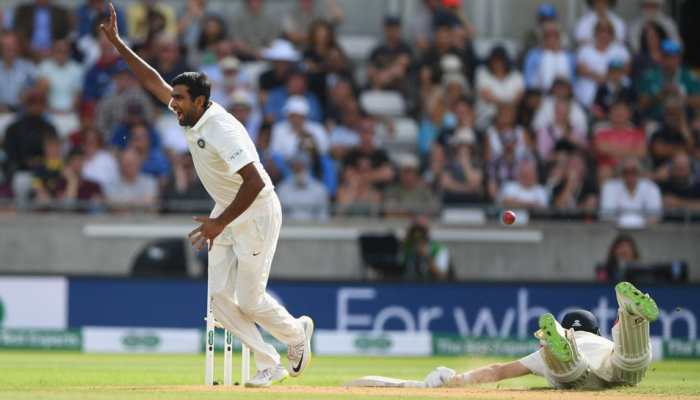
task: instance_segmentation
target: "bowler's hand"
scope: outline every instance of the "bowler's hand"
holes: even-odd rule
[[[109,40],[113,44],[118,42],[120,40],[119,35],[117,23],[117,15],[114,6],[110,1],[109,8],[110,16],[108,22],[100,24],[100,28],[101,30]]]
[[[219,223],[214,219],[206,217],[193,217],[194,220],[201,223],[199,227],[190,232],[188,236],[193,246],[199,251],[203,249],[206,244],[210,251],[212,249],[214,240],[223,230],[225,226]]]

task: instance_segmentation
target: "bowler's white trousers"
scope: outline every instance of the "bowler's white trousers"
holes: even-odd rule
[[[238,218],[234,221],[216,238],[208,256],[208,286],[213,308],[214,318],[223,326],[234,334],[254,352],[257,369],[262,370],[280,364],[280,357],[274,347],[264,342],[256,323],[281,342],[288,344],[296,344],[305,341],[304,330],[300,322],[290,315],[288,311],[266,292],[270,269],[280,232],[282,219],[281,204],[273,190],[258,199]],[[211,216],[217,216],[224,210],[216,206]]]

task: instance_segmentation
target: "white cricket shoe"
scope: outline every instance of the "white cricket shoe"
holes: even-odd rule
[[[292,377],[296,377],[300,376],[310,361],[312,356],[311,347],[311,340],[314,330],[314,322],[309,316],[301,316],[299,320],[304,329],[305,335],[304,341],[293,345],[288,346],[289,373]]]
[[[426,387],[431,388],[436,388],[445,386],[451,378],[455,376],[456,372],[452,369],[445,367],[438,367],[428,374],[424,380]]]
[[[252,387],[256,388],[261,387],[270,387],[274,383],[280,382],[287,378],[289,375],[286,369],[280,365],[276,365],[278,366],[257,371],[256,375],[244,384],[247,387]]]

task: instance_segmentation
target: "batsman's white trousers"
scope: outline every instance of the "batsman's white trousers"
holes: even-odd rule
[[[264,342],[256,323],[281,342],[288,344],[296,344],[305,340],[303,326],[288,311],[266,292],[270,269],[280,232],[282,218],[281,205],[275,193],[271,192],[262,198],[256,199],[252,206],[231,224],[216,238],[208,256],[208,284],[215,319],[234,334],[254,352],[257,369],[262,370],[280,364],[280,357],[274,347]],[[216,216],[224,210],[216,206],[211,215]]]

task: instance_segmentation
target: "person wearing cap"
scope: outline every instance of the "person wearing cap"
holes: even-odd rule
[[[255,141],[260,127],[263,122],[262,114],[258,108],[254,92],[244,89],[236,89],[231,93],[227,108],[231,114],[245,126],[252,140]]]
[[[292,71],[296,68],[296,64],[301,60],[301,55],[294,47],[291,42],[281,39],[277,39],[272,42],[270,46],[264,49],[261,54],[263,60],[270,63],[271,67],[260,75],[258,85],[261,91],[267,92],[284,85]]]
[[[645,172],[638,157],[628,157],[619,163],[616,177],[612,177],[604,182],[601,189],[600,210],[600,219],[616,221],[622,226],[641,227],[658,222],[662,216],[663,210],[661,191],[655,182],[645,177]]]
[[[588,12],[581,16],[575,25],[574,34],[576,41],[579,45],[583,45],[587,43],[591,43],[595,41],[595,34],[596,26],[600,20],[608,20],[612,25],[612,39],[621,43],[625,41],[626,36],[626,27],[624,21],[611,10],[616,4],[617,0],[587,0],[586,2],[589,8]]]
[[[575,77],[576,69],[576,62],[574,54],[563,47],[562,42],[563,34],[559,25],[556,21],[545,21],[539,27],[541,34],[541,38],[536,47],[529,50],[525,57],[523,68],[523,73],[526,87],[532,89],[538,89],[546,93],[550,88],[555,79],[560,78],[571,80]]]
[[[233,18],[230,22],[230,26],[234,27],[233,32],[233,43],[235,54],[240,58],[244,60],[256,60],[260,58],[260,51],[270,44],[281,32],[280,23],[265,11],[265,0],[244,0],[244,7]]]
[[[310,157],[305,153],[298,153],[289,161],[292,173],[292,175],[282,181],[277,190],[279,194],[281,203],[286,217],[292,220],[303,221],[324,221],[328,219],[329,213],[329,195],[324,185],[313,177],[309,170],[311,161]]]
[[[413,57],[411,47],[401,38],[401,19],[397,16],[390,15],[384,17],[384,42],[376,46],[370,53],[369,62],[367,73],[370,86],[374,89],[383,90],[398,90],[405,94],[407,93],[407,78],[409,70]]]
[[[664,13],[663,9],[665,4],[665,0],[639,0],[641,14],[629,25],[628,40],[631,49],[634,53],[638,53],[642,48],[642,44],[645,25],[650,22],[660,27],[663,33],[663,37],[673,40],[681,44],[681,39],[679,34],[677,25],[673,19]]]
[[[291,96],[287,100],[283,107],[284,119],[274,124],[272,132],[271,145],[271,149],[282,156],[286,159],[290,159],[298,152],[302,150],[301,145],[307,138],[311,139],[318,154],[326,155],[329,149],[329,139],[324,127],[320,124],[314,121],[309,120],[310,108],[309,104],[305,98],[300,96]]]
[[[476,114],[478,117],[476,123],[480,129],[486,128],[496,113],[498,105],[502,103],[517,104],[524,93],[525,86],[522,74],[515,68],[505,47],[498,45],[492,48],[484,66],[478,69],[476,75],[475,90],[478,96],[479,101],[477,103]]]
[[[556,8],[553,4],[544,2],[538,5],[536,9],[535,25],[524,35],[523,44],[523,53],[527,53],[532,49],[538,46],[543,40],[543,28],[545,24],[552,23],[557,23],[558,17]]]
[[[483,183],[483,172],[478,166],[478,162],[475,158],[476,154],[475,148],[476,136],[473,130],[468,127],[457,128],[455,133],[449,138],[449,146],[446,150],[448,155],[448,161],[444,171],[440,174],[438,184],[441,192],[442,204],[447,205],[462,205],[480,202],[484,200]]]
[[[398,155],[396,162],[398,171],[398,182],[388,186],[384,192],[384,211],[387,216],[408,216],[420,213],[432,215],[439,212],[439,200],[433,192],[428,189],[419,172],[419,160],[417,156],[410,153]]]
[[[625,64],[622,60],[614,59],[609,62],[607,76],[605,81],[599,84],[597,89],[592,108],[592,114],[598,119],[604,119],[608,112],[611,104],[615,101],[620,99],[630,104],[636,104],[637,96],[637,91],[632,81],[627,75],[625,71]]]
[[[662,104],[666,98],[678,96],[686,100],[687,104],[694,109],[700,106],[700,81],[694,72],[682,64],[682,48],[680,44],[670,39],[662,41],[662,58],[661,65],[644,73],[639,84],[640,100],[640,107],[644,110],[651,112],[654,118],[661,119]]]
[[[575,85],[575,91],[577,100],[588,109],[592,104],[599,84],[605,81],[610,62],[614,60],[620,61],[624,63],[624,70],[628,73],[631,57],[628,51],[623,44],[615,42],[613,25],[609,20],[599,19],[595,26],[595,38],[593,42],[583,45],[579,50],[576,57],[577,61],[577,70],[578,76]]]
[[[270,118],[273,121],[278,122],[284,119],[287,114],[283,111],[288,100],[293,97],[302,97],[306,102],[308,109],[306,116],[308,120],[320,123],[323,121],[323,112],[320,101],[316,95],[308,89],[308,82],[307,75],[301,69],[293,69],[287,77],[286,85],[270,90],[267,95],[267,100],[263,107],[263,111],[266,118]]]
[[[241,71],[241,63],[239,59],[225,52],[222,57],[216,63],[201,67],[202,72],[206,73],[209,78],[212,85],[212,89],[211,98],[221,104],[228,104],[232,93],[238,89],[246,89],[250,86],[248,77]]]

